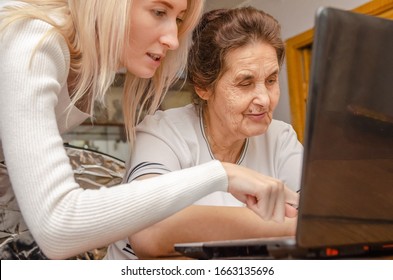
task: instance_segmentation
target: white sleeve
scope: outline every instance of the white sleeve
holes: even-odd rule
[[[24,21],[9,29],[0,42],[0,138],[12,185],[25,221],[43,252],[50,258],[62,259],[73,256],[81,252],[106,245],[138,231],[178,211],[214,191],[227,191],[227,178],[224,168],[217,160],[203,165],[170,173],[155,178],[109,188],[103,188],[96,190],[84,190],[75,183],[72,170],[62,144],[62,140],[57,126],[55,112],[59,91],[66,81],[68,72],[66,45],[60,35],[51,33],[36,50],[34,59],[30,61],[32,51],[50,27],[45,23],[38,21]]]
[[[181,169],[181,164],[174,150],[161,139],[150,134],[141,132],[143,133],[137,133],[137,137],[135,143],[135,148],[132,152],[128,171],[126,174],[125,181],[130,182],[143,175],[150,174],[159,174],[161,175],[173,171]]]
[[[129,162],[129,169],[125,178],[128,183],[140,176],[148,174],[163,174],[182,169],[196,165],[191,150],[183,136],[187,133],[190,138],[194,131],[187,132],[187,130],[179,131],[170,118],[166,116],[165,112],[157,112],[155,115],[146,117],[143,122],[138,125],[136,131],[136,137],[133,150]]]

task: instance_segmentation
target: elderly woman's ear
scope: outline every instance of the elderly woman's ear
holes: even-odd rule
[[[195,91],[198,96],[203,100],[207,101],[212,95],[212,90],[210,89],[202,89],[198,87],[195,87]]]

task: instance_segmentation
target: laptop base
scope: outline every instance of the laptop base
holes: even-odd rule
[[[335,246],[331,246],[316,248],[297,248],[295,239],[291,237],[285,237],[283,238],[272,238],[250,239],[223,241],[216,241],[196,243],[183,243],[175,244],[175,250],[179,252],[183,255],[190,258],[203,260],[212,259],[267,259],[371,259],[388,257],[393,258],[393,244],[389,245],[384,244],[362,245],[362,244]]]

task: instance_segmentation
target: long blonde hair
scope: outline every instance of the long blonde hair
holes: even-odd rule
[[[132,4],[132,0],[90,0],[86,1],[76,0],[20,0],[28,5],[11,6],[4,11],[8,14],[1,20],[0,31],[17,20],[28,19],[39,19],[49,23],[55,28],[50,32],[59,32],[64,37],[70,52],[70,71],[69,88],[73,106],[79,102],[86,103],[92,116],[94,111],[94,101],[104,102],[106,93],[114,81],[116,73],[120,66],[120,60],[126,39],[130,35],[128,27],[130,19],[129,17]],[[187,0],[187,11],[182,24],[179,28],[179,48],[175,51],[168,52],[167,56],[151,79],[139,78],[131,73],[126,74],[123,99],[123,110],[128,140],[132,143],[135,137],[134,127],[139,121],[143,113],[152,113],[157,109],[168,89],[185,70],[188,52],[191,41],[191,33],[198,21],[203,11],[203,0]]]

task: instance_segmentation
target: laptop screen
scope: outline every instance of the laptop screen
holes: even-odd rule
[[[299,222],[297,232],[297,243],[302,247],[316,247],[330,245],[343,245],[363,243],[381,243],[393,241],[393,21],[378,18],[330,8],[322,8],[317,13],[313,47],[310,85],[307,108],[307,120],[305,138],[305,149]]]

